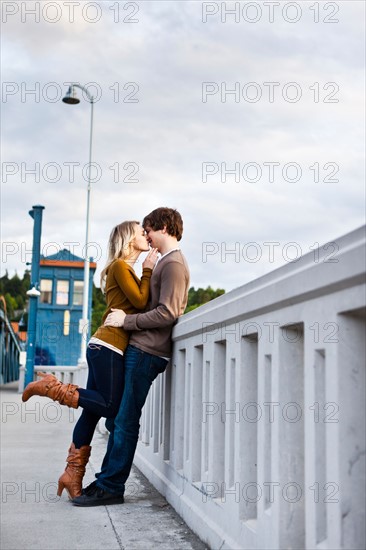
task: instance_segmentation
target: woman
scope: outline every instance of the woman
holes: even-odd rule
[[[91,451],[90,444],[97,424],[101,417],[114,418],[118,411],[123,392],[124,378],[123,353],[128,345],[128,334],[121,328],[101,325],[90,340],[87,349],[87,359],[89,370],[86,390],[72,384],[62,384],[53,374],[37,373],[42,379],[28,384],[21,397],[24,402],[34,395],[49,397],[55,401],[73,408],[80,406],[84,409],[73,431],[73,438],[67,459],[67,467],[59,479],[57,495],[60,496],[65,487],[71,499],[81,494],[82,481]],[[141,282],[132,268],[142,252],[150,250],[142,227],[136,221],[126,221],[116,226],[112,231],[109,239],[107,264],[101,274],[101,288],[106,293],[107,309],[103,317],[103,324],[111,308],[123,309],[126,313],[135,313],[145,308],[148,299],[150,278],[157,259],[157,249],[151,249],[142,265],[143,271]]]

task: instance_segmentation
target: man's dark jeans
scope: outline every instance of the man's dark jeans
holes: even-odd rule
[[[160,357],[145,352],[133,346],[129,345],[126,350],[124,357],[124,369],[125,373],[124,390],[119,412],[114,420],[110,419],[105,423],[110,432],[107,450],[100,473],[96,474],[98,486],[111,493],[124,495],[125,483],[130,473],[138,439],[140,425],[139,421],[141,416],[142,409],[152,383],[159,374],[165,371],[168,361]]]

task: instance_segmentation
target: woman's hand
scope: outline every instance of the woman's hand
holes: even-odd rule
[[[142,268],[148,268],[153,269],[156,263],[158,256],[158,249],[156,248],[152,248],[149,252],[144,261],[142,264]]]

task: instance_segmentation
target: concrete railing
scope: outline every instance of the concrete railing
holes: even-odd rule
[[[181,515],[188,524],[211,548],[264,549],[365,549],[365,305],[365,229],[361,228],[305,256],[229,293],[182,317],[174,329],[174,352],[171,365],[155,382],[144,409],[136,464]]]

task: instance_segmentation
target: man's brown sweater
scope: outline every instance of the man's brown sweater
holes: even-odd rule
[[[162,258],[157,264],[153,272],[150,282],[150,295],[145,313],[130,314],[126,316],[124,323],[124,330],[132,331],[129,343],[134,346],[150,354],[166,357],[171,357],[171,334],[173,326],[179,316],[183,314],[187,303],[189,284],[189,271],[187,263],[181,251],[174,250]]]

